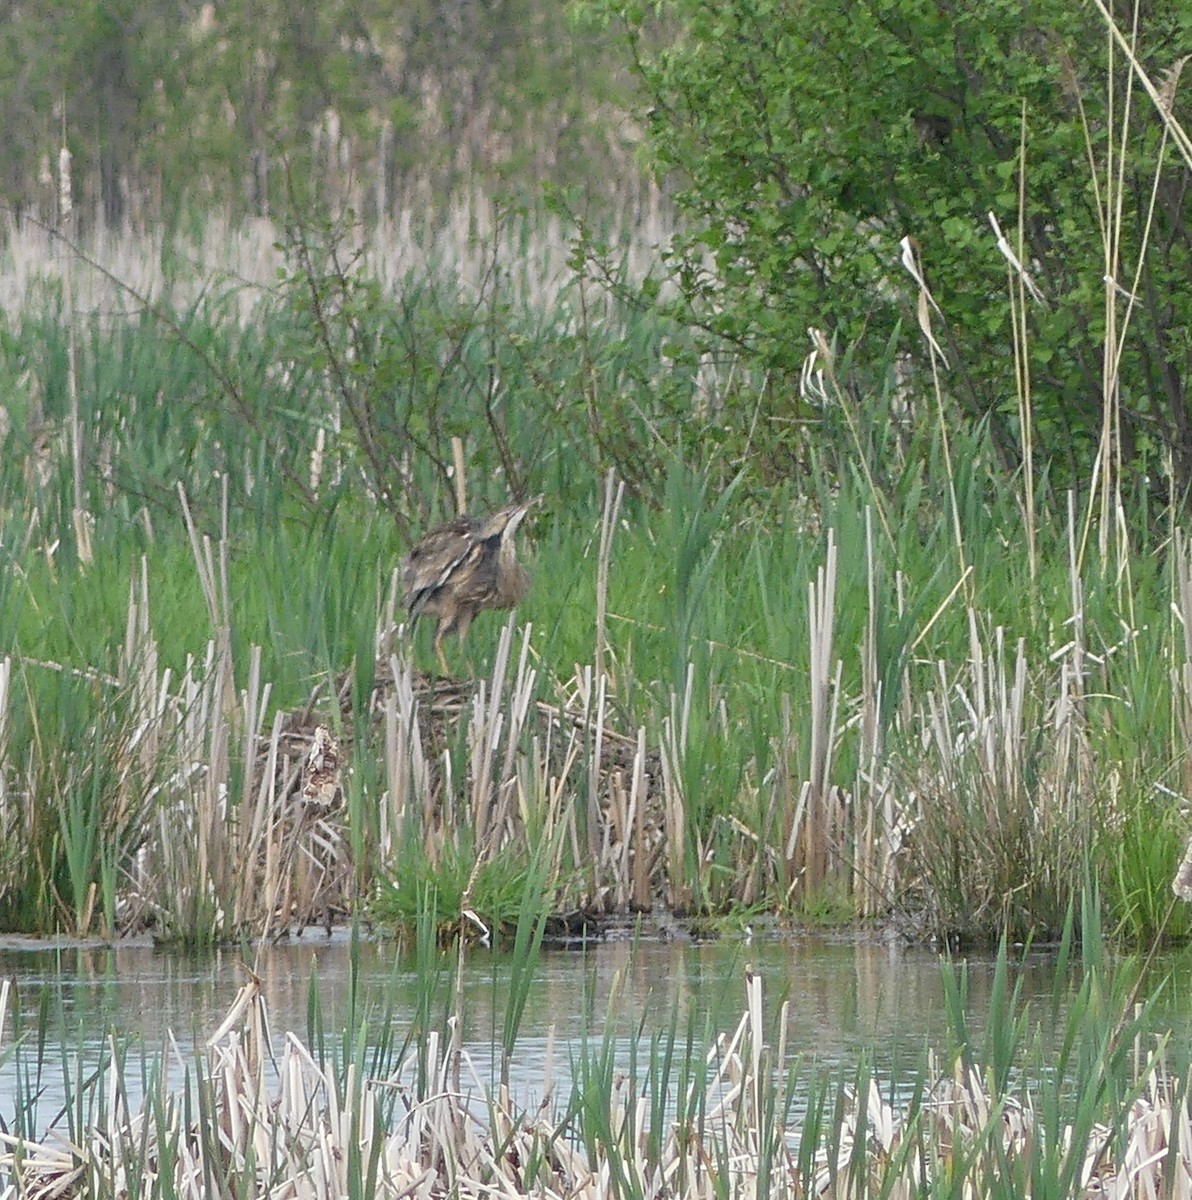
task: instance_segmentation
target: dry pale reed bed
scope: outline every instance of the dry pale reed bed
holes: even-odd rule
[[[77,314],[125,318],[139,298],[168,304],[174,311],[183,312],[214,290],[234,294],[239,321],[251,321],[259,298],[275,287],[283,262],[284,226],[265,217],[234,220],[216,212],[191,231],[112,229],[100,226],[77,244],[40,223],[10,219],[0,230],[0,311],[16,316],[40,297],[47,285],[60,285],[70,275],[72,307]],[[483,192],[463,193],[440,210],[404,209],[398,217],[370,224],[351,223],[346,251],[360,256],[357,266],[395,295],[410,274],[454,280],[469,291],[487,287],[495,263],[504,264],[509,296],[534,307],[553,308],[573,281],[571,234],[560,217],[548,214],[525,215],[505,208]],[[655,247],[664,244],[671,234],[670,216],[657,188],[650,187],[645,203],[635,210],[614,214],[612,244],[619,247],[629,278],[641,279],[654,267]]]
[[[976,1068],[940,1075],[928,1064],[934,1082],[901,1110],[890,1105],[872,1079],[856,1090],[843,1089],[802,1120],[789,1117],[784,1006],[776,1046],[767,1042],[760,977],[745,970],[745,1010],[735,1031],[711,1044],[683,1094],[652,1095],[649,1068],[640,1070],[638,1087],[623,1075],[608,1076],[599,1094],[573,1092],[569,1105],[546,1101],[533,1111],[520,1108],[506,1089],[488,1090],[451,1034],[426,1038],[423,1073],[416,1069],[417,1048],[371,1077],[355,1063],[329,1068],[297,1035],[287,1032],[280,1058],[273,1057],[260,985],[251,979],[205,1047],[181,1091],[159,1087],[131,1112],[118,1066],[110,1065],[76,1102],[77,1127],[32,1138],[0,1132],[2,1197],[260,1197],[319,1200],[325,1197],[631,1197],[697,1200],[713,1197],[908,1197],[941,1191],[953,1195],[1184,1197],[1192,1195],[1192,1126],[1185,1098],[1154,1063],[1144,1070],[1134,1101],[1076,1142],[1067,1123],[1051,1138],[1028,1101],[993,1097]],[[0,1031],[9,997],[8,982],[0,984]],[[1048,1175],[1069,1180],[1061,1192],[1043,1182]]]

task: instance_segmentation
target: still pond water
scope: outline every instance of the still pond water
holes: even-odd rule
[[[746,967],[761,973],[768,1014],[789,1000],[788,1047],[810,1065],[850,1068],[864,1052],[881,1079],[894,1080],[920,1066],[926,1047],[946,1052],[949,1046],[940,959],[929,950],[848,937],[800,935],[777,938],[729,938],[705,942],[608,940],[583,950],[543,950],[520,1033],[513,1071],[514,1095],[527,1104],[539,1099],[549,1056],[556,1081],[564,1082],[571,1050],[585,1038],[600,1039],[609,1021],[625,1056],[635,1033],[667,1029],[677,1014],[681,1032],[693,1017],[697,1028],[734,1029],[744,1008]],[[48,1006],[51,1046],[34,1125],[49,1125],[62,1105],[64,1062],[77,1077],[98,1060],[110,1035],[129,1042],[131,1062],[185,1061],[217,1027],[246,979],[244,953],[224,951],[196,957],[158,950],[147,944],[67,948],[9,941],[0,944],[0,976],[14,983],[27,1023],[35,1028],[39,1005]],[[352,951],[350,934],[305,937],[261,951],[255,960],[277,1045],[290,1030],[306,1041],[312,988],[316,990],[329,1043],[346,1022]],[[510,984],[511,959],[499,953],[471,951],[464,982],[464,1039],[485,1083],[492,1076],[493,1042],[499,1041]],[[372,1020],[387,1012],[398,1038],[409,1028],[419,991],[413,960],[400,958],[391,943],[365,942],[357,948],[363,996]],[[1186,952],[1158,963],[1150,978],[1167,981],[1158,1014],[1185,1042],[1192,1027],[1192,955]],[[1054,953],[1040,949],[1014,966],[1045,1037],[1055,975]],[[969,1027],[980,1031],[986,1018],[995,965],[991,955],[967,958]],[[13,1035],[11,1019],[0,1035],[0,1127],[10,1123],[18,1091],[15,1058],[3,1059]]]

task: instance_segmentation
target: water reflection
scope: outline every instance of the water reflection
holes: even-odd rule
[[[626,1055],[637,1030],[648,1037],[677,1019],[679,1031],[733,1030],[744,1008],[746,967],[761,972],[770,1020],[789,1001],[788,1046],[792,1054],[824,1067],[852,1064],[865,1051],[885,1079],[918,1066],[928,1045],[945,1051],[947,1036],[939,960],[929,951],[848,938],[804,936],[756,940],[726,939],[707,943],[607,941],[583,951],[544,950],[519,1037],[512,1073],[516,1091],[527,1103],[536,1098],[551,1050],[555,1075],[566,1069],[572,1048],[582,1039],[600,1039],[609,1021],[620,1053]],[[49,1033],[62,1039],[68,1061],[97,1062],[109,1032],[152,1059],[174,1042],[188,1059],[220,1022],[246,977],[244,953],[222,950],[198,958],[160,951],[146,944],[64,948],[9,944],[0,948],[0,971],[16,985],[28,1029],[40,1003],[49,1002]],[[349,1020],[348,978],[353,950],[347,933],[272,946],[255,958],[277,1044],[290,1029],[307,1040],[310,1004],[316,998],[329,1039]],[[480,1078],[491,1080],[511,981],[509,957],[478,950],[470,953],[463,988],[463,1035]],[[413,961],[385,942],[358,946],[363,1011],[373,1025],[387,1013],[399,1039],[410,1029],[420,986]],[[1054,980],[1053,958],[1041,951],[1014,968],[1027,998],[1040,997],[1039,1014],[1048,1011]],[[977,1030],[984,1025],[993,977],[992,958],[968,959],[968,1017]],[[61,1100],[59,1053],[53,1052],[38,1116],[47,1121]],[[12,1061],[0,1065],[0,1117],[6,1120],[15,1103],[15,1069]],[[455,960],[447,954],[436,1007],[444,1030],[452,1002],[448,980]]]

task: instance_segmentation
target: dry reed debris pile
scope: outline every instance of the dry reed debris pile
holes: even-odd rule
[[[666,1129],[651,1129],[648,1078],[617,1074],[601,1097],[586,1096],[563,1117],[549,1100],[532,1110],[518,1110],[507,1090],[485,1087],[458,1040],[432,1033],[423,1045],[425,1070],[418,1075],[416,1050],[381,1077],[367,1077],[358,1061],[332,1069],[290,1032],[278,1058],[273,1055],[260,981],[250,978],[198,1061],[198,1087],[169,1092],[161,1081],[134,1114],[115,1058],[89,1088],[106,1098],[103,1115],[72,1140],[53,1128],[38,1140],[0,1131],[0,1194],[6,1197],[143,1196],[205,1197],[216,1178],[229,1196],[319,1199],[332,1196],[423,1197],[563,1196],[600,1198],[622,1194],[689,1200],[714,1195],[787,1197],[912,1196],[947,1178],[964,1175],[966,1196],[994,1195],[1014,1179],[1029,1183],[1038,1156],[1059,1154],[1075,1164],[1072,1195],[1135,1197],[1192,1195],[1192,1124],[1185,1101],[1169,1079],[1152,1067],[1116,1127],[1093,1125],[1085,1144],[1073,1144],[1070,1125],[1052,1147],[1029,1103],[991,1096],[977,1068],[943,1075],[914,1108],[896,1111],[873,1080],[859,1094],[841,1092],[835,1118],[820,1113],[784,1127],[788,1105],[784,1007],[776,1047],[766,1042],[760,976],[745,970],[746,1008],[733,1034],[721,1036],[707,1052],[703,1076],[667,1106]],[[584,1135],[574,1113],[594,1104],[606,1107],[597,1133]],[[0,1030],[10,994],[7,982],[0,987]]]
[[[491,677],[464,682],[419,673],[404,656],[391,655],[374,663],[368,707],[373,729],[369,740],[382,761],[375,784],[361,784],[368,801],[354,819],[377,821],[367,865],[354,861],[348,825],[354,814],[345,799],[357,754],[371,752],[353,742],[352,671],[317,685],[301,709],[276,714],[270,734],[256,739],[248,764],[253,794],[268,799],[253,811],[251,869],[258,883],[253,936],[277,936],[341,918],[352,910],[361,877],[392,878],[414,856],[435,865],[467,851],[479,865],[501,857],[529,862],[541,846],[551,846],[547,907],[557,916],[584,914],[588,918],[673,906],[665,844],[682,832],[670,828],[661,751],[647,743],[644,727],[631,734],[617,730],[609,698],[582,670],[554,704],[537,698],[529,651],[531,629],[509,622],[502,633]],[[336,738],[326,722],[337,711]],[[582,874],[568,864],[586,863]]]

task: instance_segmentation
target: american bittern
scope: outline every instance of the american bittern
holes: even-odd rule
[[[413,621],[425,613],[439,618],[433,644],[444,674],[448,673],[441,640],[449,633],[457,634],[462,643],[476,614],[483,609],[505,609],[514,607],[527,593],[531,579],[516,558],[514,535],[530,508],[540,502],[541,496],[525,503],[509,505],[485,517],[460,516],[431,530],[410,552],[404,568],[405,597],[403,601]]]

